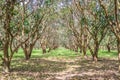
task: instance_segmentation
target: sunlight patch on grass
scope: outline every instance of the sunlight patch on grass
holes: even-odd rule
[[[113,51],[109,52],[106,50],[100,50],[99,53],[100,58],[101,57],[112,58],[116,58],[118,56],[117,51],[111,50]]]

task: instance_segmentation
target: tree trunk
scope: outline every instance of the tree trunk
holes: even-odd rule
[[[108,52],[111,52],[110,43],[109,44],[108,42],[107,47]]]
[[[6,1],[6,5],[7,4],[5,8],[6,8],[5,12],[6,18],[5,16],[4,27],[5,35],[4,39],[3,50],[4,55],[3,62],[3,68],[4,72],[8,72],[6,73],[10,72],[10,65],[9,52],[8,53],[9,48],[9,44],[10,38],[8,30],[9,31],[10,31],[10,27],[11,15],[10,8],[12,11],[13,7],[11,5],[10,1]]]
[[[27,60],[29,60],[30,59],[33,48],[33,46],[31,45],[26,47],[22,50],[24,50],[25,58]]]
[[[26,49],[24,49],[25,59],[28,60],[30,59],[30,55],[31,53]]]
[[[10,62],[11,62],[9,58],[8,47],[9,49],[9,41],[7,39],[4,45],[4,52],[3,65],[3,71],[7,73],[10,72]]]
[[[87,50],[85,46],[83,46],[83,47],[83,55],[86,60],[87,58],[86,52]]]
[[[98,60],[98,54],[97,53],[93,53],[95,54],[91,57],[93,57],[93,61],[97,62]]]
[[[88,43],[88,48],[92,56],[93,56],[93,51],[89,44]]]
[[[10,62],[7,57],[5,60],[4,58],[3,65],[3,70],[5,73],[9,73],[10,71]]]
[[[46,52],[46,49],[42,49],[43,54],[47,53]],[[50,50],[49,51],[50,53]]]
[[[118,40],[117,43],[118,54],[119,66],[119,72],[120,70],[120,40]]]
[[[42,52],[44,55],[46,52],[46,44],[41,44]],[[52,49],[50,47],[48,52]]]
[[[98,55],[99,45],[96,41],[94,48],[94,52],[92,56],[93,56],[93,61],[96,61],[97,63],[98,59]]]
[[[32,50],[29,51],[27,50],[24,51],[25,55],[25,59],[28,60],[29,60],[31,56]]]
[[[79,46],[80,50],[80,52],[81,54],[83,50],[81,46]]]
[[[78,46],[76,44],[75,48],[75,52],[78,52]]]
[[[83,50],[84,58],[88,59],[87,58],[86,52],[87,50],[87,35],[84,35],[84,39],[83,46]]]

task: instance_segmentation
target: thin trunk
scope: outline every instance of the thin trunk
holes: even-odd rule
[[[80,52],[81,54],[83,50],[82,45],[82,41],[81,43],[82,40],[77,39],[77,43],[79,43],[77,45],[80,50]]]
[[[80,51],[81,54],[83,50],[82,43],[82,38],[80,34],[80,38],[77,39],[78,44]]]
[[[83,46],[83,47],[83,55],[86,60],[87,58],[86,52],[87,50],[85,46]]]
[[[109,53],[110,51],[111,53],[111,48],[110,43],[111,45],[112,36],[110,36],[112,35],[108,36],[106,47]]]
[[[88,48],[92,56],[93,56],[93,50],[88,43]]]
[[[78,52],[78,47],[79,46],[75,45],[75,52]]]
[[[109,44],[108,42],[107,47],[108,52],[111,52],[110,43]]]
[[[120,70],[120,40],[118,40],[117,43],[118,54],[119,66],[119,72]]]
[[[46,44],[42,43],[41,42],[42,53],[45,54],[46,52]],[[50,47],[48,52],[52,49]]]
[[[86,52],[87,50],[87,36],[88,35],[84,34],[84,38],[83,41],[84,39],[83,44],[83,52],[84,58],[87,58]],[[85,31],[85,30],[84,29],[84,31]]]
[[[81,46],[78,48],[80,48],[80,52],[81,54],[83,50]]]

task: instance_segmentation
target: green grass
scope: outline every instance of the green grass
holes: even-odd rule
[[[113,50],[110,51],[112,52],[108,52],[107,50],[102,51],[104,50],[100,50],[99,52],[99,56],[102,57],[112,58],[116,58],[118,55],[117,51]]]
[[[98,55],[99,57],[106,58],[117,58],[118,54],[117,51],[113,50],[111,50],[111,52],[106,51],[108,50],[99,50]],[[88,51],[87,50],[87,55],[90,56],[92,54]]]
[[[43,54],[42,55],[42,50],[40,49],[38,50],[37,48],[35,51],[35,48],[32,52],[32,58],[45,58],[54,57],[59,58],[59,57],[63,58],[61,57],[68,58],[76,58],[78,56],[82,56],[82,54],[81,53],[77,53],[71,50],[63,48],[64,47],[61,47],[55,50],[50,51],[49,53]],[[117,51],[113,51],[109,52],[106,50],[99,50],[99,57],[103,57],[106,58],[104,57],[109,58],[116,58],[118,54],[117,55]],[[18,53],[15,53],[13,57],[14,58],[24,58],[24,54],[22,49],[19,49]],[[87,50],[87,55],[90,56],[91,56],[90,52],[88,51]],[[0,55],[1,57],[2,53],[0,50]]]
[[[40,58],[48,58],[53,57],[60,58],[64,57],[65,58],[76,58],[78,56],[82,56],[82,54],[81,53],[77,53],[71,50],[63,48],[64,47],[61,47],[55,50],[51,50],[49,53],[43,54],[42,55],[42,50],[41,49],[37,50],[34,49],[32,53],[32,58],[37,58],[35,57]],[[106,50],[99,50],[99,56],[98,54],[99,57],[110,58],[116,58],[117,56],[117,51],[113,51],[109,52]],[[24,55],[22,49],[20,49],[18,53],[15,53],[14,57],[17,58],[24,58]],[[87,55],[90,56],[91,56],[90,52],[88,51],[87,50]]]
[[[92,73],[96,73],[96,74],[97,75],[101,75],[99,73],[105,73],[102,71],[106,70],[104,71],[108,70],[110,72],[109,70],[112,70],[113,72],[117,72],[118,68],[115,67],[118,66],[119,62],[117,60],[113,60],[110,58],[116,58],[117,56],[117,51],[111,51],[110,53],[105,50],[106,51],[100,50],[99,53],[99,57],[103,57],[108,59],[104,60],[106,59],[97,62],[97,63],[94,64],[91,60],[86,60],[83,58],[78,56],[82,56],[82,54],[81,53],[77,53],[71,50],[69,50],[61,47],[57,49],[45,54],[42,54],[42,50],[41,49],[37,50],[34,49],[32,53],[31,59],[28,61],[24,60],[24,54],[22,49],[19,49],[18,53],[15,53],[13,57],[13,59],[11,65],[11,70],[13,71],[10,75],[6,76],[6,75],[0,73],[0,78],[2,76],[6,78],[3,80],[9,80],[7,79],[14,80],[47,80],[47,78],[58,76],[57,75],[53,73],[59,73],[59,75],[63,75],[63,73],[69,75],[69,73],[70,73],[74,72],[79,74],[83,74],[84,77],[86,77],[86,75],[84,75],[85,72],[86,74],[89,70]],[[110,73],[111,75],[108,74],[108,79],[110,76],[114,76],[113,73]],[[89,51],[87,51],[87,55],[90,56],[91,56]],[[0,72],[2,71],[2,66],[0,65]],[[84,79],[87,80],[91,78],[89,78],[90,76],[88,72],[88,74],[88,79]],[[4,52],[0,52],[1,56],[3,53]],[[92,75],[92,78],[97,76]],[[0,61],[0,64],[2,63],[1,59]],[[49,79],[52,80],[57,80],[55,79]],[[97,73],[95,72],[98,71],[100,71]],[[76,80],[79,80],[77,79],[73,78]],[[72,68],[72,72],[71,70]],[[118,72],[117,74],[119,74]],[[107,78],[106,80],[108,80]],[[117,80],[116,78],[115,80]],[[52,73],[54,74],[51,74]],[[35,79],[36,78],[38,79]]]
[[[80,56],[80,53],[77,53],[71,50],[69,50],[61,47],[55,50],[52,50],[48,53],[42,54],[42,50],[41,49],[37,50],[34,49],[32,52],[32,56],[30,57],[35,58],[43,58],[56,57],[56,58],[59,57],[72,58],[76,58],[74,57]],[[14,54],[14,58],[24,58],[23,50],[21,49],[18,51],[19,52]]]

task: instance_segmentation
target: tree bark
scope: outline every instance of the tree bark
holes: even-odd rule
[[[46,44],[42,43],[41,42],[42,53],[45,54],[46,52]],[[50,47],[48,52],[52,49]]]
[[[117,40],[117,44],[118,54],[119,66],[119,72],[120,70],[120,40]]]
[[[95,42],[94,51],[93,56],[92,54],[93,58],[93,61],[96,61],[97,63],[98,59],[98,54],[99,46],[98,42]]]
[[[106,45],[107,47],[108,52],[111,52],[110,43],[109,43]]]
[[[3,65],[3,71],[7,73],[10,72],[10,62],[8,50],[9,46],[9,44],[8,40],[7,40],[4,45],[4,52]]]
[[[84,45],[83,47],[83,55],[85,59],[87,59],[87,55],[86,54],[87,49]]]
[[[80,52],[81,54],[83,50],[81,46],[78,48],[80,48]]]
[[[5,9],[6,13],[5,11],[6,17],[5,16],[4,26],[5,34],[3,47],[4,47],[3,51],[4,55],[3,62],[3,68],[4,72],[8,72],[6,73],[10,72],[10,65],[9,52],[8,53],[9,47],[10,37],[9,33],[10,29],[10,22],[12,17],[10,9],[11,11],[14,7],[12,5],[12,1],[6,1],[7,5],[6,6],[6,11]]]
[[[28,60],[29,60],[31,56],[30,57],[31,53],[28,49],[24,49],[25,59]]]
[[[25,55],[25,59],[28,60],[31,58],[32,51],[33,49],[33,45],[31,44],[27,46],[27,43],[26,46],[24,48],[22,47]]]
[[[93,56],[93,50],[88,43],[88,48],[92,56]]]
[[[83,41],[84,39],[83,44],[83,52],[84,58],[87,58],[86,52],[87,50],[87,34],[85,33],[87,33],[85,29],[84,32],[85,30],[84,37]]]
[[[5,73],[9,73],[10,71],[10,63],[11,63],[9,59],[7,58],[2,61],[4,61],[3,64],[3,70]]]
[[[47,53],[46,52],[46,49],[42,49],[43,54]],[[49,51],[50,53],[50,50]]]

